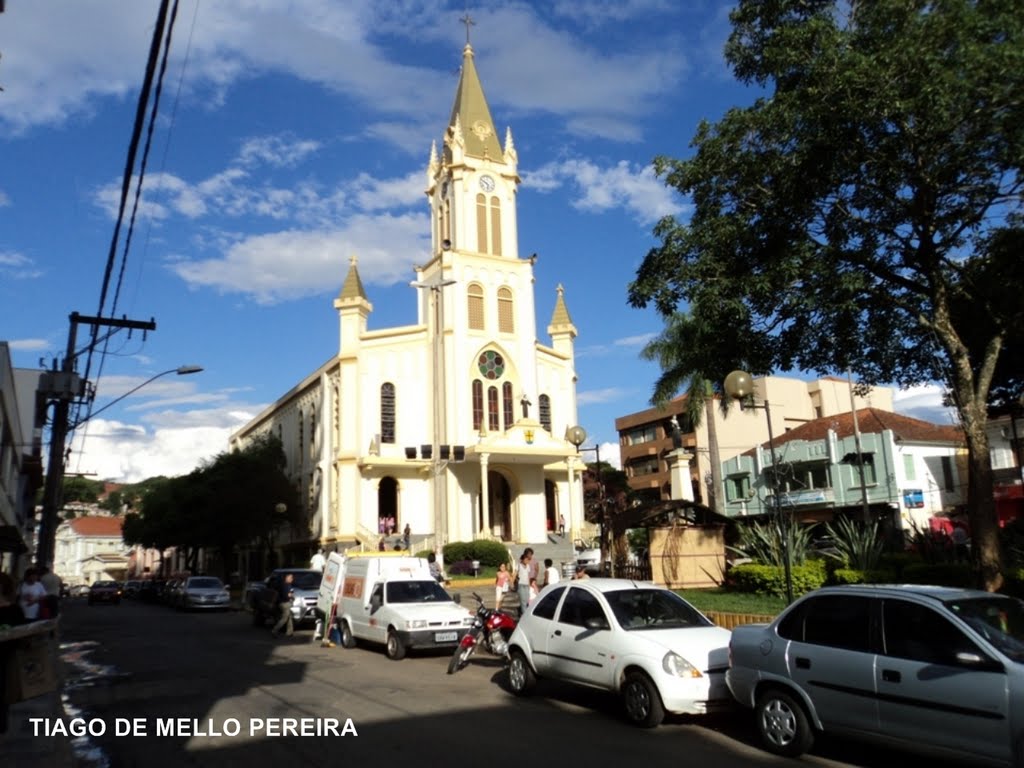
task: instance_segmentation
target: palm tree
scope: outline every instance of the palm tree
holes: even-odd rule
[[[662,332],[644,346],[640,354],[643,359],[659,362],[662,372],[656,381],[651,399],[653,405],[662,407],[681,390],[686,394],[686,415],[695,430],[706,419],[712,480],[712,487],[709,493],[708,506],[720,514],[724,514],[720,457],[713,403],[718,399],[723,413],[728,411],[730,399],[715,397],[715,381],[721,381],[725,376],[719,371],[697,370],[688,352],[707,335],[688,314],[677,312],[669,317]]]

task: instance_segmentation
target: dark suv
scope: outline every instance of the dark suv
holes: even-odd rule
[[[292,611],[293,622],[297,625],[306,622],[313,622],[316,618],[316,607],[322,575],[320,571],[298,568],[282,568],[272,572],[258,589],[253,590],[250,594],[250,608],[253,614],[253,625],[262,626],[268,618],[276,622],[278,618],[277,595],[283,584],[285,575],[290,573],[293,577],[291,588],[293,592]]]

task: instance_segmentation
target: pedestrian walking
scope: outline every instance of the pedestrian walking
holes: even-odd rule
[[[527,547],[521,555],[515,578],[515,584],[520,603],[519,610],[521,617],[525,612],[526,608],[529,604],[531,599],[531,592],[536,592],[536,577],[537,571],[533,561],[534,549]]]
[[[292,614],[293,586],[292,588],[293,576],[290,572],[285,575],[277,595],[277,604],[279,612],[279,619],[272,629],[272,634],[278,635],[283,628],[285,635],[291,637],[294,633],[294,627]]]
[[[410,524],[407,523],[404,528],[403,533],[403,539],[404,549],[407,551],[411,551],[411,529]]]
[[[559,519],[559,535],[563,537],[565,536],[565,519],[564,515],[560,514]]]

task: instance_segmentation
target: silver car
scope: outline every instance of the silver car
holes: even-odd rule
[[[1016,599],[980,591],[916,585],[862,585],[821,588],[798,600],[769,625],[746,625],[733,629],[726,682],[735,700],[755,711],[756,727],[765,749],[791,758],[809,750],[818,732],[838,732],[880,740],[917,751],[996,764],[1021,765],[1024,754],[1024,603]]]
[[[185,580],[180,589],[180,607],[189,610],[218,610],[227,611],[230,605],[230,595],[228,589],[219,578],[206,576],[194,576]]]

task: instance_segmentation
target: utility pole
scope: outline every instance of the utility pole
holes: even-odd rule
[[[55,535],[57,524],[57,513],[61,505],[61,490],[65,460],[65,445],[69,428],[70,405],[86,396],[87,384],[75,371],[77,354],[75,349],[79,324],[95,327],[105,326],[118,328],[141,329],[144,333],[156,328],[155,321],[136,321],[125,318],[107,318],[83,316],[74,311],[69,317],[70,325],[67,349],[62,365],[58,371],[55,361],[53,370],[40,378],[40,394],[53,403],[50,450],[42,504],[42,515],[39,526],[36,547],[36,565],[51,567],[53,562]]]

